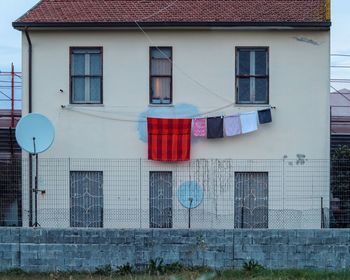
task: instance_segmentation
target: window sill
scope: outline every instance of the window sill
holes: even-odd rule
[[[174,107],[174,105],[172,104],[149,104],[148,107]]]
[[[67,107],[102,107],[106,106],[104,104],[100,104],[96,103],[97,104],[91,103],[80,103],[82,104],[76,103],[72,103],[74,104],[68,104]]]
[[[238,107],[273,107],[269,104],[237,104],[237,103],[233,106]]]

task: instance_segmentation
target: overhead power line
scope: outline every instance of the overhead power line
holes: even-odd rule
[[[329,86],[338,93],[347,100],[350,101],[350,99],[341,92],[334,87],[333,86]]]
[[[1,83],[12,83],[12,81],[8,80],[0,80]],[[21,83],[19,84],[23,83],[19,81],[14,81],[14,83]]]
[[[346,65],[337,65],[333,66],[329,66],[332,68],[350,68],[350,66]]]
[[[331,79],[330,82],[333,83],[342,83],[347,84],[345,83],[350,83],[350,79]]]
[[[0,91],[0,95],[1,94],[7,98],[9,100],[11,100],[11,97],[10,97],[6,94],[4,92]]]
[[[350,57],[350,54],[331,54],[331,56],[340,57]]]

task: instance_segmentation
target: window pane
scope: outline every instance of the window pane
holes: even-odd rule
[[[170,59],[171,57],[171,52],[172,52],[171,48],[152,48],[151,51],[151,56],[152,60],[154,58]]]
[[[101,75],[101,55],[99,54],[90,54],[90,75]]]
[[[85,55],[83,54],[73,54],[73,75],[85,75]]]
[[[263,51],[256,51],[255,54],[255,74],[258,75],[266,75],[267,73],[267,55],[265,50],[261,50]]]
[[[238,74],[241,75],[249,75],[250,73],[250,51],[246,51],[240,50],[239,51],[238,60],[239,58],[238,67]]]
[[[152,98],[152,103],[157,104],[163,103],[168,104],[170,103],[171,83],[171,78],[152,78],[151,88]]]
[[[239,78],[238,81],[238,102],[250,102],[250,78]]]
[[[85,101],[85,78],[76,77],[72,79],[73,86],[72,84],[73,91],[72,95],[73,99],[73,102],[81,102]]]
[[[151,71],[151,75],[171,75],[171,63],[169,60],[159,59],[152,59]]]
[[[255,101],[258,102],[267,103],[267,79],[265,78],[256,78],[255,81]]]
[[[90,81],[90,101],[95,102],[101,102],[101,78],[91,78]]]

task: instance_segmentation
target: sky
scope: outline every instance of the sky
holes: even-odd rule
[[[20,32],[12,28],[12,22],[22,15],[29,9],[39,1],[37,0],[0,0],[0,71],[9,71],[12,62],[13,62],[17,71],[21,71],[21,39]],[[332,4],[331,54],[346,54],[350,55],[350,0],[331,0]],[[350,68],[332,68],[331,79],[350,79]],[[350,57],[337,57],[333,56],[331,64],[335,66],[339,65],[350,66]],[[350,88],[350,84],[331,83],[335,88],[340,89],[346,87]]]

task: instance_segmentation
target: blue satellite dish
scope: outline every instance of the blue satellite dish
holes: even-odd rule
[[[203,189],[197,182],[193,181],[187,181],[183,183],[182,183],[179,188],[177,192],[178,199],[182,206],[186,208],[191,209],[198,207],[201,203],[203,201],[204,193]]]
[[[16,139],[21,148],[26,151],[32,154],[37,154],[45,151],[52,145],[54,138],[54,128],[52,124],[48,118],[43,115],[36,113],[31,113],[20,119],[16,127]]]

